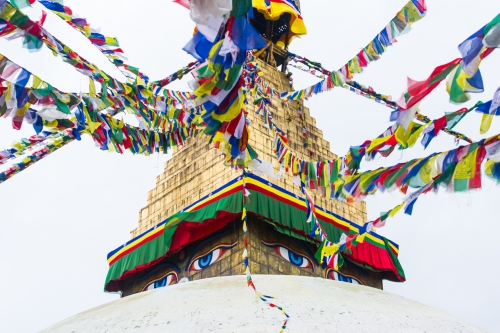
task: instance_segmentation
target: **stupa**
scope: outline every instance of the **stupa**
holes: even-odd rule
[[[171,159],[165,163],[164,172],[156,178],[156,186],[148,195],[147,205],[139,212],[139,226],[131,232],[131,240],[108,254],[110,268],[105,285],[106,292],[120,292],[125,296],[186,280],[192,281],[199,279],[244,274],[243,254],[244,248],[242,221],[243,183],[251,194],[246,208],[248,212],[248,250],[250,271],[254,274],[289,275],[317,277],[351,282],[382,289],[384,279],[399,282],[405,281],[404,272],[398,260],[398,245],[373,232],[368,235],[367,240],[343,255],[347,259],[338,271],[322,266],[315,257],[320,241],[311,235],[312,224],[307,222],[304,195],[291,174],[282,172],[273,151],[273,132],[264,124],[252,91],[246,93],[245,115],[252,125],[248,143],[258,154],[258,160],[249,165],[249,172],[243,177],[241,171],[225,166],[223,157],[207,143],[206,138],[191,138],[181,147],[175,150]],[[292,101],[286,104],[281,103],[278,96],[268,96],[271,100],[269,111],[276,126],[285,131],[289,146],[304,159],[332,160],[336,159],[310,111],[301,101]],[[297,30],[305,34],[305,26],[294,27],[297,18],[286,12],[275,21],[266,18],[268,10],[254,8],[254,24],[270,44],[254,62],[261,71],[261,80],[272,89],[279,91],[291,91],[290,77],[277,67],[278,63],[285,69],[288,43]],[[317,206],[317,217],[332,241],[338,241],[342,234],[357,233],[367,220],[366,207],[363,202],[350,204],[332,200],[316,194],[313,199]],[[165,221],[177,220],[175,230],[164,228]],[[299,2],[291,2],[299,14]]]
[[[262,105],[253,87],[246,90],[245,117],[253,126],[247,141],[259,158],[250,163],[246,172],[224,165],[225,158],[202,137],[189,138],[182,147],[176,148],[171,159],[165,163],[164,170],[156,179],[156,186],[148,193],[147,204],[139,213],[138,227],[131,231],[131,239],[108,254],[109,270],[104,286],[104,291],[120,293],[121,299],[82,313],[48,328],[45,332],[271,332],[285,329],[290,332],[314,332],[322,330],[349,332],[480,332],[484,331],[443,312],[383,291],[383,281],[405,282],[405,275],[398,258],[399,246],[372,230],[355,246],[344,250],[337,259],[344,263],[325,264],[317,253],[322,241],[312,233],[315,224],[308,222],[309,205],[303,191],[294,176],[284,172],[275,155],[276,135],[262,118],[272,114],[272,121],[287,139],[287,145],[303,159],[330,160],[336,159],[310,111],[301,100],[283,104],[278,96],[267,93],[266,113],[262,114]],[[306,33],[298,0],[275,1],[271,12],[265,0],[254,0],[252,24],[269,45],[253,56],[253,69],[270,90],[291,91],[290,76],[286,73],[289,45],[292,38]],[[318,223],[332,242],[336,242],[367,227],[366,203],[346,203],[311,194]],[[281,327],[281,313],[286,313],[285,325]],[[256,287],[258,298],[248,285]]]

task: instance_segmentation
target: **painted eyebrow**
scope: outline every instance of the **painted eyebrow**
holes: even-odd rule
[[[367,284],[359,278],[349,274],[342,273],[337,271],[337,274],[339,274],[343,276],[343,277],[347,277],[355,280],[359,282],[360,284],[365,285]],[[326,278],[328,278],[328,276],[330,273],[331,272],[335,272],[335,270],[331,268],[329,268],[326,273]]]
[[[141,281],[146,279],[155,272],[162,268],[164,268],[166,267],[174,269],[179,275],[180,271],[180,268],[174,264],[170,263],[165,263],[160,265],[159,265],[156,267],[154,269],[144,276],[138,279],[137,281]]]
[[[142,291],[146,291],[144,290],[150,285],[167,278],[168,276],[175,275],[177,281],[178,279],[178,274],[174,271],[168,271],[168,273],[167,273],[161,277],[153,280],[148,281],[148,283],[147,283],[142,287]]]
[[[284,235],[291,238],[293,242],[297,244],[309,255],[310,259],[312,259],[312,263],[315,263],[318,267],[320,264],[316,259],[314,253],[312,253],[310,249],[304,244],[307,243],[302,241],[298,239],[297,239],[292,236],[288,236],[277,231],[273,228],[268,228],[268,230],[272,233],[276,235],[282,236]]]

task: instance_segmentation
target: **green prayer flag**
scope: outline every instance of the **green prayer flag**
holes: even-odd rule
[[[68,105],[64,103],[60,100],[57,98],[56,94],[52,93],[51,94],[52,96],[58,109],[59,110],[64,113],[66,114],[70,114],[71,112]]]
[[[322,259],[322,254],[323,250],[326,245],[326,240],[327,242],[326,238],[321,245],[319,247],[315,255],[315,259],[319,262],[317,263],[321,263],[323,258]]]
[[[11,3],[13,7],[20,9],[27,7],[31,7],[31,4],[34,3],[34,0],[11,0]]]
[[[344,264],[344,259],[340,252],[336,255],[338,255],[337,263],[339,268],[343,266]]]

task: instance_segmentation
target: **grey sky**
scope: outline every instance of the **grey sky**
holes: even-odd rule
[[[138,211],[145,205],[148,191],[153,188],[156,175],[162,171],[166,156],[138,156],[102,152],[86,137],[58,151],[0,186],[0,263],[2,270],[0,277],[0,332],[29,332],[41,329],[69,316],[117,298],[102,292],[107,269],[106,254],[129,239],[129,233],[137,224]],[[418,200],[412,217],[399,215],[378,231],[400,245],[400,259],[406,272],[407,282],[400,284],[385,282],[384,289],[438,308],[496,332],[500,332],[499,304],[500,294],[496,279],[500,271],[496,263],[500,250],[500,244],[497,240],[495,199],[500,189],[485,178],[482,191],[458,195],[450,193],[429,194]],[[434,68],[459,56],[457,45],[500,12],[500,2],[492,0],[428,1],[428,16],[413,26],[413,30],[387,51],[380,60],[356,77],[357,81],[396,98],[406,89],[406,76],[419,80],[427,78]],[[189,19],[188,11],[168,0],[130,1],[104,0],[70,1],[65,4],[107,35],[117,36],[132,65],[139,67],[153,79],[163,78],[193,60],[180,49],[190,38],[194,25]],[[291,51],[322,63],[328,69],[337,69],[355,54],[384,27],[407,0],[303,1],[301,7],[309,34],[291,44]],[[389,109],[340,88],[316,96],[307,103],[335,154],[343,155],[349,147],[377,136],[389,126]],[[0,52],[61,90],[78,92],[86,89],[89,81],[46,49],[34,54],[21,48],[21,40],[9,42],[0,38]],[[118,76],[116,69],[82,36],[56,17],[49,15],[46,26],[53,34],[110,74]],[[419,142],[412,150],[394,153],[392,157],[362,164],[370,169],[454,148],[454,139],[442,132],[424,152]],[[500,84],[499,51],[484,61],[481,67],[486,90],[464,106],[472,106],[477,100],[488,101]],[[445,88],[442,84],[421,105],[421,111],[432,119],[463,107],[449,104]],[[399,204],[403,197],[396,193],[386,193],[367,199],[369,219]],[[27,126],[20,131],[12,130],[9,119],[0,119],[0,149],[7,148],[14,140],[32,135],[34,131]],[[479,134],[480,114],[472,113],[455,128],[476,140],[482,138]],[[300,88],[316,82],[308,73],[295,72],[295,87]],[[487,137],[500,132],[500,119],[495,119]],[[38,19],[40,12],[39,5],[26,12]],[[171,87],[187,91],[185,80]]]

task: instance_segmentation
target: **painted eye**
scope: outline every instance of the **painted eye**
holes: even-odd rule
[[[170,272],[160,278],[148,283],[143,289],[142,291],[146,291],[155,289],[171,285],[177,283],[178,277],[176,272]]]
[[[330,269],[327,274],[327,278],[329,279],[345,282],[354,284],[365,285],[357,279],[351,276],[345,275],[333,270],[334,269]]]
[[[311,260],[305,255],[297,253],[293,251],[287,247],[282,244],[276,243],[269,243],[262,241],[263,244],[272,249],[287,261],[298,267],[305,268],[311,268],[314,272],[314,266]]]
[[[200,271],[210,266],[219,260],[227,251],[235,246],[238,242],[235,242],[231,244],[224,244],[218,245],[212,248],[204,253],[193,258],[189,266],[189,271]]]

